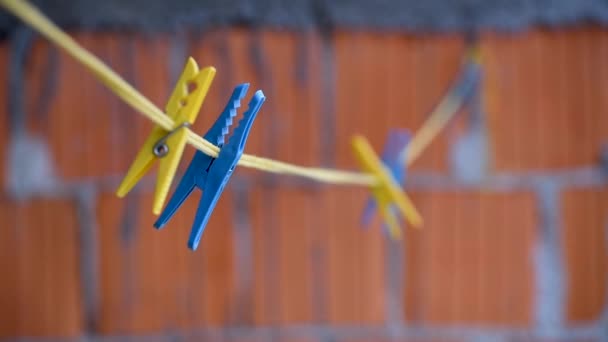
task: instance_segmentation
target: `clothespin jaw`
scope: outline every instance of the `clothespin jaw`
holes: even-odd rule
[[[206,225],[217,202],[229,180],[243,152],[252,125],[265,99],[263,92],[259,89],[254,95],[248,105],[248,109],[244,114],[229,140],[221,149],[217,159],[214,162],[209,171],[208,177],[191,232],[188,242],[188,247],[194,251],[198,246]]]
[[[157,229],[162,229],[196,187],[203,189],[207,180],[208,171],[215,158],[207,155],[202,152],[197,150],[194,155],[190,164],[164,209],[154,224]],[[237,115],[237,108],[239,108],[241,99],[246,95],[249,85],[245,83],[237,86],[234,90],[224,109],[212,126],[203,137],[221,148],[224,144],[224,137],[229,131],[229,127],[232,123],[233,118]]]
[[[194,59],[189,58],[166,106],[166,113],[173,121],[173,129],[169,131],[159,126],[155,126],[152,132],[146,140],[116,192],[118,197],[124,197],[150,169],[156,159],[160,159],[160,164],[154,196],[153,211],[156,214],[160,213],[187,141],[187,130],[182,129],[193,125],[215,75],[216,71],[212,66],[200,70]]]
[[[388,168],[382,163],[373,150],[366,138],[362,136],[355,136],[352,141],[352,145],[357,159],[362,169],[366,172],[370,173],[376,177],[377,183],[372,188],[372,194],[393,238],[400,238],[401,234],[397,218],[391,207],[394,204],[403,217],[414,227],[420,227],[422,224],[422,218],[407,195],[403,192],[398,183],[391,174]]]
[[[406,147],[410,139],[410,133],[405,130],[391,130],[388,135],[381,158],[382,158],[382,163],[384,164],[399,187],[402,188],[404,184],[406,172],[405,163],[401,158],[402,152]],[[361,222],[363,226],[369,226],[377,208],[376,202],[374,197],[370,197],[364,210],[362,215]],[[395,230],[387,225],[388,230],[394,240],[396,238],[395,234]],[[396,213],[394,205],[390,205],[390,211],[394,217]]]
[[[170,219],[190,194],[196,186],[203,191],[188,242],[188,247],[193,250],[197,248],[206,225],[243,152],[252,125],[265,99],[264,93],[258,90],[252,98],[247,109],[228,142],[224,144],[224,138],[228,133],[228,128],[232,123],[232,119],[236,114],[236,110],[240,105],[240,101],[245,95],[249,84],[243,84],[236,87],[226,107],[214,124],[204,136],[206,140],[213,142],[221,148],[217,158],[210,157],[199,151],[196,152],[190,165],[164,210],[153,225],[160,230]]]

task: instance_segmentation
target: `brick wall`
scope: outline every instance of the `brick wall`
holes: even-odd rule
[[[197,201],[192,198],[163,232],[152,229],[151,199],[154,178],[150,177],[123,201],[112,194],[151,126],[119,101],[70,58],[23,30],[0,47],[2,112],[0,123],[0,176],[5,180],[0,202],[0,260],[3,277],[0,283],[0,337],[33,339],[160,340],[303,341],[608,341],[608,287],[607,182],[598,163],[603,145],[608,142],[608,31],[584,27],[557,31],[533,30],[515,35],[483,34],[481,38],[484,68],[482,117],[466,109],[413,166],[406,186],[427,221],[423,231],[407,230],[403,242],[391,242],[377,224],[369,231],[360,230],[357,217],[367,195],[366,189],[323,185],[239,169],[215,211],[198,252],[186,250],[187,236]],[[348,141],[353,133],[364,133],[378,151],[390,127],[418,128],[456,75],[465,45],[457,35],[421,36],[340,31],[330,35],[225,29],[199,34],[154,35],[73,33],[78,41],[103,59],[161,107],[187,55],[192,55],[202,65],[215,65],[219,71],[194,129],[203,133],[216,116],[235,84],[246,80],[269,97],[253,128],[246,152],[303,164],[355,168]]]

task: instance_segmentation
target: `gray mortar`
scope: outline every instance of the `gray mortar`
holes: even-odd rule
[[[8,93],[7,100],[9,126],[14,134],[22,134],[25,130],[25,100],[24,102],[25,89],[24,84],[25,78],[23,77],[26,60],[30,50],[33,36],[33,32],[27,28],[20,27],[12,32],[10,46],[9,70],[7,80],[6,78]]]
[[[8,99],[7,105],[8,123],[11,130],[11,134],[7,151],[5,188],[10,195],[20,199],[25,199],[35,194],[48,193],[53,193],[59,186],[54,170],[54,163],[46,142],[42,138],[26,134],[26,122],[24,74],[26,60],[30,50],[33,34],[29,29],[19,28],[13,32],[11,39],[11,51],[9,63],[10,69],[7,79]]]
[[[469,114],[468,127],[464,134],[455,139],[455,143],[451,144],[450,159],[451,172],[455,178],[464,183],[471,184],[481,184],[488,174],[489,162],[488,139],[487,129],[485,123],[485,114],[482,108],[482,97],[481,92],[483,88],[481,81],[475,83],[473,92],[470,97],[466,102],[466,106]]]
[[[405,281],[405,272],[403,267],[405,251],[405,243],[400,240],[395,241],[387,241],[385,244],[385,317],[387,332],[393,338],[398,338],[398,330],[405,321],[403,306],[405,299],[405,291],[407,283]],[[384,230],[387,228],[383,227],[380,229]]]
[[[234,214],[232,231],[233,229],[234,272],[236,274],[235,291],[235,302],[231,308],[233,315],[229,320],[233,325],[250,324],[254,321],[250,314],[253,312],[253,291],[254,285],[253,281],[254,277],[253,273],[254,265],[253,248],[251,242],[253,239],[252,235],[251,214],[249,206],[249,200],[252,193],[250,183],[235,177],[230,184],[232,194],[232,206]]]
[[[549,180],[542,180],[537,183],[536,190],[540,213],[540,224],[534,258],[536,292],[534,296],[535,300],[535,317],[536,325],[547,339],[559,337],[559,332],[562,328],[565,318],[567,286],[566,281],[567,277],[563,259],[563,251],[561,242],[560,187],[556,182]]]
[[[608,0],[455,0],[451,1],[439,0],[378,0],[374,1],[354,0],[335,0],[329,1],[307,0],[225,0],[221,1],[203,0],[104,0],[33,0],[42,11],[63,27],[91,30],[124,29],[150,31],[173,31],[185,28],[200,30],[218,26],[237,25],[281,27],[295,29],[308,29],[315,26],[323,29],[336,28],[398,30],[426,32],[433,31],[459,31],[464,32],[480,29],[492,29],[505,31],[520,30],[532,25],[560,26],[588,22],[608,25]],[[5,13],[0,15],[0,34],[9,34],[17,26],[17,21]]]
[[[88,333],[96,333],[98,330],[98,319],[100,296],[100,292],[99,287],[100,283],[99,266],[100,268],[99,253],[99,238],[96,214],[97,204],[97,193],[93,185],[85,185],[75,188],[74,195],[77,206],[77,213],[79,225],[79,263],[82,305],[83,310],[84,330]]]
[[[13,196],[20,199],[25,199],[34,195],[44,193],[51,193],[55,191],[58,185],[54,172],[54,168],[52,158],[49,153],[47,144],[39,138],[23,135],[13,136],[8,147],[8,159],[6,164],[8,167],[6,174],[7,178],[5,182],[8,193]]]

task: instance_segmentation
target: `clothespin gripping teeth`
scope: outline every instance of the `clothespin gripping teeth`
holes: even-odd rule
[[[352,141],[352,145],[356,156],[363,171],[373,174],[377,179],[377,184],[372,187],[372,193],[381,212],[389,228],[389,231],[394,238],[400,238],[401,234],[395,214],[391,211],[391,205],[394,204],[408,222],[413,226],[417,228],[421,226],[423,221],[421,216],[416,209],[409,197],[403,192],[398,183],[393,177],[390,172],[377,156],[365,138],[361,136],[355,136]]]
[[[147,139],[117,190],[118,197],[124,197],[149,170],[155,160],[161,158],[155,191],[153,206],[153,211],[156,215],[160,212],[187,142],[188,133],[186,128],[193,124],[208,91],[216,71],[214,67],[206,67],[200,71],[194,59],[189,58],[166,106],[166,113],[173,121],[173,129],[169,131],[159,126],[155,126],[152,132]]]

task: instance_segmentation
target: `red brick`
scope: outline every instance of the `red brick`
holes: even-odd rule
[[[320,269],[325,302],[321,305],[331,324],[378,324],[384,321],[385,300],[384,243],[386,236],[378,227],[370,231],[360,230],[358,217],[368,192],[362,189],[327,188],[320,191],[263,188],[255,191],[250,200],[254,239],[254,323],[263,325],[304,323],[319,319],[315,316],[313,287],[315,282],[313,267]],[[533,200],[530,194],[433,193],[414,197],[428,221],[423,231],[408,230],[407,287],[407,319],[435,323],[464,322],[525,325],[529,322],[532,286],[531,254],[536,220]],[[313,258],[313,248],[320,248],[321,260]],[[508,221],[513,213],[518,213],[516,222]],[[498,231],[488,233],[495,226]]]
[[[201,39],[192,39],[190,54],[207,65],[214,65],[218,70],[208,105],[204,108],[196,128],[202,135],[207,130],[224,106],[234,86],[245,82],[250,83],[248,96],[242,104],[242,113],[254,91],[259,89],[263,90],[267,98],[252,128],[246,149],[246,153],[261,155],[303,164],[318,164],[320,148],[318,134],[320,115],[319,102],[322,95],[319,83],[321,74],[320,64],[319,39],[315,34],[300,34],[272,31],[251,32],[247,30],[234,29],[216,31],[203,35]],[[300,80],[299,72],[303,72],[306,80]]]
[[[317,220],[314,216],[314,209],[315,192],[286,189],[261,188],[254,191],[250,198],[250,210],[252,214],[252,228],[254,261],[253,278],[253,320],[254,324],[303,323],[312,321],[312,269],[313,227]]]
[[[486,97],[486,109],[489,119],[495,167],[500,170],[519,171],[530,169],[549,169],[581,166],[597,163],[600,149],[608,132],[608,119],[602,114],[608,103],[601,91],[608,81],[608,69],[603,63],[608,53],[608,33],[597,29],[584,28],[552,31],[538,30],[515,36],[488,35],[484,38],[483,46],[486,75],[485,89]]]
[[[336,152],[338,165],[353,167],[350,140],[353,134],[362,134],[368,137],[376,150],[381,149],[389,130],[393,128],[409,129],[412,133],[418,130],[431,111],[438,103],[456,77],[462,58],[463,47],[460,39],[454,36],[439,36],[416,38],[401,34],[381,34],[340,32],[334,36],[336,61],[336,137]],[[416,169],[446,170],[447,166],[447,140],[443,133],[412,166]]]
[[[189,41],[188,55],[197,60],[200,66],[214,66],[217,71],[213,84],[203,105],[196,123],[193,127],[194,131],[203,136],[223,109],[235,86],[241,83],[251,83],[246,100],[242,101],[239,116],[243,113],[254,91],[261,88],[255,68],[251,61],[250,47],[252,34],[247,30],[233,30],[223,29],[206,33],[199,37],[192,37]],[[245,149],[246,153],[258,150],[261,137],[260,132],[264,133],[270,122],[264,105],[258,115],[252,129]],[[237,124],[239,119],[235,119],[232,124]]]
[[[359,226],[358,215],[352,215],[363,207],[366,191],[359,189],[337,188],[307,189],[285,188],[261,188],[253,190],[250,200],[250,208],[252,224],[254,264],[253,275],[253,322],[257,325],[280,324],[303,324],[324,321],[334,324],[378,324],[384,321],[384,264],[383,243],[384,237],[379,231],[365,232]]]
[[[78,269],[79,252],[77,243],[78,227],[74,205],[70,202],[34,200],[29,202],[15,203],[3,198],[0,202],[0,215],[3,221],[3,227],[0,231],[0,268],[4,271],[0,287],[0,337],[34,336],[43,337],[74,337],[80,335],[82,326]]]
[[[605,188],[599,189],[572,190],[564,192],[562,206],[564,223],[562,239],[564,248],[568,279],[567,286],[568,291],[567,310],[568,320],[573,323],[586,322],[598,319],[605,307],[608,288],[607,278],[608,274],[608,237],[606,233],[608,218],[608,192]]]
[[[533,279],[532,256],[537,216],[532,194],[527,193],[454,192],[415,193],[414,199],[426,222],[422,230],[407,229],[405,241],[406,255],[405,264],[406,280],[405,311],[407,321],[435,324],[477,324],[526,326],[530,323],[532,312],[531,308]]]
[[[152,226],[155,218],[151,213],[151,194],[132,193],[124,200],[117,199],[112,194],[102,195],[98,210],[101,253],[101,294],[100,331],[105,334],[149,333],[168,330],[196,328],[209,325],[214,326],[225,324],[230,318],[233,311],[233,261],[231,207],[231,193],[227,190],[221,198],[207,227],[199,247],[195,253],[186,248],[186,244],[198,202],[197,193],[188,200],[163,230],[157,232]]]
[[[318,202],[315,208],[323,210],[324,220],[321,224],[325,233],[324,239],[327,244],[327,289],[326,298],[328,302],[328,320],[333,324],[380,324],[384,322],[385,304],[384,244],[387,236],[379,230],[366,231],[361,228],[359,218],[368,195],[367,190],[360,188],[348,188],[336,187],[329,189]]]
[[[124,173],[152,125],[124,103],[93,77],[91,73],[67,54],[59,51],[56,82],[50,86],[51,96],[47,107],[43,106],[44,97],[43,90],[50,67],[49,54],[53,52],[48,42],[40,40],[35,43],[31,59],[27,67],[26,85],[30,131],[47,139],[60,176],[67,179],[105,176]],[[109,65],[154,102],[163,108],[169,91],[167,40],[161,37],[154,40],[131,36],[120,36],[109,34],[90,34],[84,33],[74,36],[78,42]]]
[[[263,77],[262,86],[268,99],[261,114],[270,118],[271,122],[267,123],[271,129],[272,137],[266,138],[270,146],[266,146],[269,155],[279,159],[306,165],[318,165],[320,161],[321,142],[319,138],[322,121],[320,103],[322,96],[328,96],[322,92],[321,81],[322,74],[320,38],[312,33],[293,34],[273,32],[264,32],[261,38],[260,46],[264,59],[264,66],[267,70]]]

